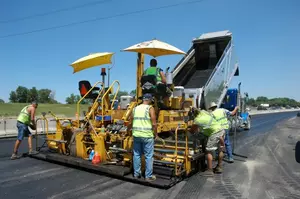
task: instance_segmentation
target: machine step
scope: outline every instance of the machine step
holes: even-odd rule
[[[155,152],[168,153],[174,154],[175,152],[175,150],[165,149],[154,149]],[[177,154],[179,155],[183,155],[186,153],[183,151],[177,151]]]
[[[164,164],[171,165],[175,165],[175,162],[164,161],[160,160],[154,160],[154,164]],[[177,163],[178,166],[183,166],[183,163]]]
[[[68,142],[64,140],[60,140],[50,139],[46,139],[46,141],[51,141],[61,143],[66,143]]]

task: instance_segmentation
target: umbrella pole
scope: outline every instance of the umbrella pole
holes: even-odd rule
[[[110,84],[110,68],[108,68],[108,87]]]
[[[137,66],[137,74],[136,91],[136,100],[139,105],[140,102],[139,97],[142,96],[142,89],[140,85],[141,85],[141,78],[143,74],[144,68],[144,54],[140,53],[138,53]]]
[[[113,65],[110,67],[108,67],[108,86],[110,86],[110,71],[113,67]]]
[[[103,96],[105,92],[106,92],[105,87],[105,77],[106,73],[105,68],[101,68],[101,72],[103,87],[104,87],[103,92]]]

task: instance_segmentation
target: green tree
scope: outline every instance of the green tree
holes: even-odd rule
[[[125,96],[130,94],[126,91],[119,91],[117,95],[117,99],[120,100],[120,96]]]
[[[256,106],[256,100],[254,98],[250,98],[247,103],[248,105],[252,106]]]
[[[75,104],[76,102],[76,97],[73,93],[68,97],[67,97],[65,101],[66,101],[67,104]]]
[[[38,100],[39,95],[38,94],[38,89],[37,91],[36,87],[31,87],[33,88],[29,89],[28,94],[28,98],[29,102],[34,100]]]
[[[0,104],[2,104],[6,102],[2,99],[0,99]]]
[[[33,100],[37,100],[40,103],[58,103],[55,99],[55,92],[50,90],[51,89],[41,89],[39,90],[35,87],[31,87],[33,88],[29,89],[23,86],[18,86],[16,90],[10,92],[9,101],[13,103],[29,103],[33,101]]]
[[[55,95],[57,93],[53,90],[52,90],[49,96],[49,103],[52,104],[57,104],[58,102],[59,101],[55,100]]]
[[[273,98],[269,99],[263,96],[260,96],[256,98],[256,100],[252,98],[250,100],[249,98],[248,104],[252,106],[258,106],[263,103],[265,104],[269,104],[271,106],[277,106],[288,107],[286,106],[295,107],[300,106],[300,102],[297,102],[296,100],[288,98],[284,97],[286,98],[278,97],[280,98]]]
[[[49,103],[51,98],[50,99],[51,90],[49,89],[40,89],[38,92],[38,99],[39,103]]]
[[[29,101],[28,97],[29,91],[26,87],[20,86],[18,86],[16,90],[17,102],[20,103],[27,103]]]
[[[130,94],[131,95],[136,95],[136,89],[135,89],[131,91]]]
[[[76,95],[72,93],[69,97],[67,97],[65,101],[66,101],[67,104],[76,104],[81,98],[81,96],[77,95]],[[81,101],[81,104],[87,104],[89,101],[86,99],[85,99]]]
[[[18,101],[17,95],[15,91],[11,91],[10,94],[9,101],[13,103],[17,103]]]

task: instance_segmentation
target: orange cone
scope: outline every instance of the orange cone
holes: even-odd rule
[[[92,160],[93,165],[94,164],[97,164],[101,162],[100,155],[99,156],[98,152],[96,152]]]

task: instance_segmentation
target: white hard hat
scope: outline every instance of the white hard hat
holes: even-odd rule
[[[210,109],[218,106],[217,105],[215,102],[211,102],[209,108]]]

